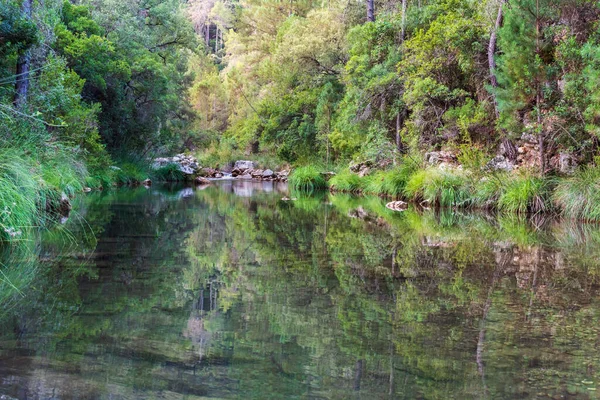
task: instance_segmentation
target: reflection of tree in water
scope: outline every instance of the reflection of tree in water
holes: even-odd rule
[[[37,323],[28,325],[24,347],[41,353],[43,349],[56,349],[46,355],[59,371],[67,363],[76,366],[71,385],[85,383],[98,393],[114,390],[129,394],[134,389],[242,398],[416,398],[525,397],[545,393],[551,396],[572,393],[587,396],[582,380],[595,381],[600,361],[597,357],[597,265],[592,261],[598,254],[600,236],[593,229],[550,223],[534,226],[516,218],[409,211],[397,214],[385,209],[381,199],[355,199],[345,196],[301,198],[294,202],[279,201],[279,195],[257,190],[250,197],[238,196],[231,186],[227,191],[210,188],[180,197],[178,192],[126,192],[110,198],[99,196],[87,213],[98,213],[97,223],[89,222],[95,232],[102,232],[95,254],[88,256],[87,278],[69,273],[64,266],[81,264],[77,256],[65,259],[55,267],[64,272],[58,285],[54,269],[41,284],[48,289],[48,297],[33,295],[21,314]],[[63,305],[47,309],[43,323],[35,317],[53,294]]]

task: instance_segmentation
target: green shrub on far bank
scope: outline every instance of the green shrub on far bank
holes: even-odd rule
[[[310,191],[324,189],[328,188],[327,182],[321,174],[320,170],[316,166],[310,166],[301,167],[294,170],[289,177],[289,184],[293,189],[301,191]]]

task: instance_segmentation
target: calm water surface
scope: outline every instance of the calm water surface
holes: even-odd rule
[[[285,187],[236,181],[222,182],[202,190],[177,187],[142,188],[91,194],[79,199],[70,220],[45,234],[40,243],[3,250],[0,289],[0,399],[296,399],[596,399],[600,390],[600,226],[532,219],[527,221],[511,216],[490,216],[427,211],[390,212],[381,199],[340,196],[299,197],[294,201],[281,200],[290,195]]]

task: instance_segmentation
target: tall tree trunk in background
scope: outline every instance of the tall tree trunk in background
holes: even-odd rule
[[[374,0],[367,0],[367,21],[369,22],[373,22],[375,21],[374,10]]]
[[[30,75],[31,55],[31,51],[28,49],[22,54],[18,58],[16,69],[16,79],[14,103],[17,109],[22,109],[26,105],[29,86]],[[22,12],[27,19],[31,19],[32,11],[32,4],[33,0],[23,0],[21,8]]]
[[[208,24],[206,25],[205,26],[205,38],[206,48],[209,49],[210,35],[210,25]]]
[[[402,4],[401,27],[401,42],[402,44],[405,39],[405,32],[406,18],[407,0],[402,0]]]
[[[217,25],[216,28],[215,39],[215,43],[214,52],[216,53],[218,52],[219,38],[219,29]]]
[[[399,111],[396,117],[396,144],[398,152],[402,153],[403,147],[402,149],[401,134],[400,136],[401,128],[401,111]]]

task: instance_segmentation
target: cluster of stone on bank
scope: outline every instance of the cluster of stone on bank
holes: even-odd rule
[[[229,177],[237,179],[264,181],[288,182],[289,170],[284,170],[277,172],[270,169],[262,169],[256,168],[254,162],[245,160],[239,160],[234,163],[233,167],[230,166],[223,169],[218,169],[206,167],[202,168],[195,157],[183,154],[180,154],[172,157],[165,157],[153,159],[152,168],[155,170],[166,167],[170,165],[175,165],[184,176],[186,181],[192,181],[198,184],[209,184],[211,179],[221,179]]]

